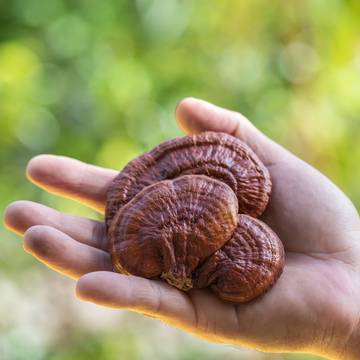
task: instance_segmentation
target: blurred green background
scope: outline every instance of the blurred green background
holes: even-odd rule
[[[25,199],[42,202],[66,212],[99,218],[95,213],[78,204],[43,193],[25,180],[24,169],[28,160],[39,152],[62,154],[100,165],[120,169],[127,161],[164,140],[179,135],[174,119],[175,104],[184,96],[196,96],[243,113],[267,134],[325,173],[360,206],[360,80],[360,2],[335,0],[281,1],[249,0],[245,1],[107,0],[0,0],[0,211],[12,200]],[[0,359],[106,359],[180,359],[316,359],[306,355],[267,355],[204,342],[150,319],[126,312],[104,309],[77,301],[73,296],[74,284],[44,267],[22,251],[21,240],[1,227],[0,261]]]

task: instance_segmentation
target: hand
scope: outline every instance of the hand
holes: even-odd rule
[[[226,132],[238,137],[252,147],[270,171],[273,183],[273,191],[270,203],[262,219],[279,235],[286,249],[286,263],[283,275],[271,290],[263,297],[246,304],[233,305],[222,302],[206,290],[193,290],[186,294],[160,281],[153,281],[133,276],[127,276],[111,272],[112,267],[107,248],[104,223],[63,214],[39,204],[25,201],[15,202],[8,207],[5,214],[5,223],[8,228],[24,236],[24,249],[53,269],[77,281],[76,294],[80,299],[114,308],[124,308],[153,317],[211,341],[224,342],[272,352],[309,352],[339,359],[360,359],[360,329],[360,221],[357,211],[347,197],[323,175],[269,139],[240,114],[217,107],[200,100],[189,98],[180,103],[176,112],[179,125],[186,133],[195,133],[207,130]],[[37,185],[50,192],[84,203],[102,213],[104,209],[107,188],[118,172],[85,164],[73,159],[55,156],[41,155],[31,160],[27,169],[28,178]]]

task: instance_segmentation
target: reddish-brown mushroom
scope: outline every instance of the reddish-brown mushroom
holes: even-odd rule
[[[136,275],[152,279],[161,278],[182,290],[210,287],[220,299],[232,302],[243,302],[248,301],[266,292],[281,274],[284,263],[284,250],[281,242],[273,231],[265,224],[255,218],[261,215],[268,203],[271,190],[271,182],[269,172],[251,149],[237,138],[222,133],[206,132],[201,134],[174,139],[163,143],[151,151],[130,162],[118,175],[109,188],[106,209],[106,220],[109,249],[115,269],[121,273]]]

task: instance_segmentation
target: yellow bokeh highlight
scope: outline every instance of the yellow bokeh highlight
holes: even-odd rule
[[[137,146],[135,142],[128,138],[124,138],[120,136],[109,140],[101,147],[97,155],[96,160],[97,164],[105,167],[120,170],[131,160],[138,156],[141,152],[141,149]]]
[[[10,42],[8,43],[0,44],[0,89],[4,86],[12,86],[18,88],[31,76],[39,65],[39,61],[35,53],[25,46],[16,42]]]

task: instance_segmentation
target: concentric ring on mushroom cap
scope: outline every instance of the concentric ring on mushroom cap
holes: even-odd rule
[[[271,190],[271,182],[269,172],[256,155],[248,146],[238,139],[225,133],[205,132],[198,135],[187,136],[173,139],[160,144],[151,151],[131,161],[119,174],[114,180],[108,191],[106,210],[106,222],[108,229],[112,219],[120,208],[126,204],[138,193],[146,187],[163,180],[173,179],[183,175],[197,174],[203,175],[223,181],[230,186],[237,196],[239,204],[239,212],[258,218],[263,212],[268,202]]]

